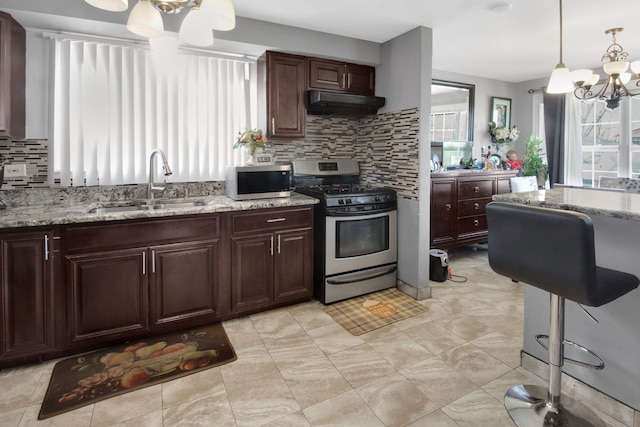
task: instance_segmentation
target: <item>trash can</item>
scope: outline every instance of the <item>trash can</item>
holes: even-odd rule
[[[446,251],[438,249],[431,249],[429,253],[430,253],[430,280],[434,281],[443,282],[447,280],[448,276],[448,268],[449,264],[448,255]]]

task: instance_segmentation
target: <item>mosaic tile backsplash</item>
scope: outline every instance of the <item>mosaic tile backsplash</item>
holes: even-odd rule
[[[333,116],[307,116],[307,135],[305,140],[292,143],[275,143],[267,150],[273,153],[277,161],[290,161],[296,159],[343,158],[356,158],[360,163],[363,183],[394,188],[400,197],[411,199],[418,199],[418,155],[419,109],[409,109],[403,111],[374,115],[361,118]],[[4,178],[2,190],[14,190],[47,188],[47,140],[12,140],[0,139],[0,156],[6,163],[15,164],[23,163],[27,165],[27,177]],[[206,191],[200,188],[195,188],[196,184],[190,184],[191,194],[205,192],[210,194],[223,191],[223,183],[208,183]],[[122,189],[111,187],[98,189],[102,193],[106,191],[125,192],[132,191],[132,186],[122,186]],[[9,197],[24,198],[14,191],[3,191],[3,198]],[[76,197],[90,190],[76,187],[71,191]],[[177,192],[181,192],[183,186],[175,184]]]

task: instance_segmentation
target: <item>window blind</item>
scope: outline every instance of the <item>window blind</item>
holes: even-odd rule
[[[215,181],[224,179],[224,165],[241,163],[243,154],[240,150],[233,150],[233,142],[238,132],[251,127],[255,114],[251,85],[255,83],[253,68],[248,73],[246,68],[256,66],[248,61],[179,53],[163,57],[144,47],[110,44],[102,41],[53,38],[53,122],[51,160],[62,186],[135,184],[147,182],[148,176],[148,158],[153,149],[161,147],[166,153],[174,174],[166,179],[170,182]]]

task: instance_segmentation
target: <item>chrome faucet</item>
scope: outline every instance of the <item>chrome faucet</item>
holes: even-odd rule
[[[166,185],[166,178],[163,184],[159,186],[154,183],[155,168],[154,157],[158,154],[160,154],[162,158],[164,173],[165,176],[170,176],[172,173],[171,169],[169,166],[166,155],[161,149],[155,149],[150,153],[149,168],[148,190],[147,199],[154,199],[155,192],[160,192],[164,190]]]

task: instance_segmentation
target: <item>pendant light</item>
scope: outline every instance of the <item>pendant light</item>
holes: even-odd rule
[[[560,20],[560,61],[552,72],[546,91],[553,94],[573,92],[574,86],[570,75],[570,71],[563,62],[563,27],[562,0],[559,0]]]
[[[211,45],[214,41],[213,35],[213,31],[209,17],[200,6],[193,6],[182,22],[179,33],[179,38],[184,42],[188,44],[202,47]]]
[[[161,37],[164,33],[164,28],[161,13],[149,0],[140,0],[133,8],[129,16],[127,23],[127,29],[133,33],[145,37]]]
[[[128,0],[84,0],[89,4],[95,7],[105,10],[115,12],[119,12],[124,11],[128,9]]]

